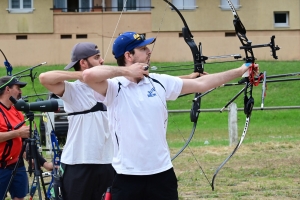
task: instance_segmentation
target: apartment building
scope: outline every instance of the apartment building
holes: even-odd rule
[[[146,34],[146,37],[157,37],[151,60],[156,61],[192,61],[191,51],[185,42],[181,32],[184,25],[178,14],[166,3],[162,0],[25,0],[0,0],[0,48],[6,55],[13,66],[32,66],[46,61],[49,65],[60,64],[67,64],[70,59],[71,48],[78,42],[89,41],[97,44],[106,62],[110,63],[115,61],[111,52],[113,40],[121,33],[127,31],[133,31]],[[239,16],[247,31],[247,36],[253,45],[262,44],[268,44],[272,35],[276,37],[275,42],[281,49],[277,53],[280,60],[300,60],[300,0],[290,0],[286,1],[278,0],[231,0],[234,5]],[[240,54],[244,57],[244,52],[240,49],[241,43],[235,35],[233,23],[233,16],[226,0],[169,0],[179,9],[192,33],[197,46],[201,41],[203,54],[207,56],[214,56],[232,54]],[[272,60],[269,48],[258,48],[253,50],[258,60]]]

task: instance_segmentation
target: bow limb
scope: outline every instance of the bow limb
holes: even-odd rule
[[[5,59],[4,64],[6,67],[7,72],[7,76],[11,76],[12,74],[13,67],[12,66],[9,62],[3,51],[0,49],[1,52]]]
[[[254,54],[251,46],[252,42],[246,37],[246,30],[237,13],[231,1],[229,0],[227,0],[228,3],[234,17],[233,22],[235,29],[236,34],[238,37],[244,48],[245,56],[246,54],[245,61],[247,63],[254,63],[256,59],[254,56]]]
[[[202,47],[200,42],[199,46],[198,48],[193,39],[193,36],[184,18],[179,10],[172,3],[167,0],[163,0],[172,7],[177,13],[180,17],[184,25],[182,29],[182,31],[183,37],[185,41],[190,48],[193,56],[194,68],[194,72],[196,72],[203,73],[204,69],[204,65],[205,61],[207,58],[202,55]],[[190,116],[191,122],[194,122],[193,127],[189,137],[185,142],[184,146],[171,158],[172,161],[182,153],[191,141],[194,135],[197,125],[198,118],[200,113],[201,98],[199,98],[195,101],[193,101],[193,104],[191,109]],[[205,176],[209,184],[211,185],[204,171],[194,155],[193,155],[199,166],[201,170]],[[199,93],[195,93],[195,97],[196,97],[202,94]],[[191,150],[192,154],[194,153]]]
[[[212,181],[212,189],[214,192],[214,185],[215,179],[218,173],[221,169],[224,166],[240,147],[246,135],[250,121],[250,118],[252,110],[254,104],[254,100],[252,96],[252,91],[253,85],[249,81],[249,77],[246,77],[242,80],[247,83],[244,89],[244,111],[246,115],[247,115],[243,133],[238,144],[236,146],[233,151],[220,165],[216,170],[213,176]],[[235,28],[236,35],[237,35],[244,48],[246,58],[244,59],[246,63],[252,63],[252,66],[249,67],[249,69],[253,66],[254,66],[255,59],[253,51],[251,46],[252,42],[247,39],[246,34],[246,30],[239,17],[231,1],[227,0],[228,3],[234,17],[233,23]],[[247,97],[247,90],[249,87],[250,98]]]
[[[195,131],[197,124],[198,123],[194,123],[193,126],[192,130],[189,137],[185,142],[184,146],[171,158],[171,162],[172,161],[178,157],[180,153],[182,153],[184,150],[188,145],[192,139],[195,132]]]
[[[55,134],[54,129],[53,129],[50,134],[51,146],[51,150],[53,153],[52,164],[53,162],[53,169],[51,173],[52,177],[47,191],[47,197],[48,199],[52,199],[52,191],[54,180],[54,176],[56,176],[60,174],[59,169],[61,158],[61,154],[62,152],[59,146],[59,144],[57,138]]]
[[[53,198],[52,194],[54,194],[53,183],[54,185],[54,179],[56,175],[59,175],[60,171],[59,169],[62,151],[59,146],[59,144],[56,135],[55,136],[54,126],[50,116],[46,111],[45,116],[43,113],[43,123],[47,121],[50,125],[51,132],[49,133],[50,135],[47,134],[49,129],[47,128],[46,129],[46,134],[45,136],[50,140],[51,144],[49,147],[49,151],[51,152],[51,159],[53,166],[53,168],[51,172],[51,180],[49,184],[49,186],[45,195],[46,200],[50,199],[54,199]],[[45,127],[48,127],[48,126],[45,125]],[[46,117],[47,115],[47,119]],[[49,123],[48,121],[49,119]]]
[[[181,13],[172,3],[167,0],[163,0],[172,7],[177,13],[180,17],[184,25],[182,29],[182,31],[183,37],[185,41],[190,48],[193,56],[194,64],[194,72],[196,72],[203,73],[204,63],[204,58],[201,54],[201,44],[199,45],[199,49],[196,45],[193,39],[193,36],[184,18]],[[191,121],[192,122],[194,123],[193,128],[189,137],[185,144],[175,155],[172,159],[173,160],[186,148],[192,139],[193,136],[197,125],[198,118],[200,111],[200,106],[201,102],[200,97],[198,100],[194,102],[192,106],[190,115]],[[195,96],[199,96],[201,94],[195,94]]]
[[[184,18],[181,13],[172,3],[167,0],[163,0],[172,7],[180,17],[184,25],[184,26],[182,29],[182,31],[183,37],[185,41],[190,48],[193,56],[194,64],[194,72],[196,72],[203,73],[204,67],[204,61],[208,58],[203,56],[202,57],[201,48],[201,44],[199,44],[199,48],[198,48],[193,39],[193,35],[192,35],[190,30]]]
[[[249,66],[249,75],[242,81],[246,83],[244,90],[244,112],[246,115],[246,120],[243,132],[239,142],[232,152],[221,164],[214,173],[212,181],[212,190],[214,190],[214,182],[216,177],[218,173],[221,169],[235,153],[241,145],[246,135],[250,121],[253,105],[254,107],[254,98],[252,97],[253,85],[257,86],[261,78],[264,78],[265,75],[261,74],[258,78],[258,81],[255,81],[254,74],[255,65],[254,64],[256,59],[253,52],[253,48],[268,47],[268,45],[271,49],[272,55],[274,59],[277,59],[276,51],[280,49],[278,46],[275,46],[275,36],[271,36],[271,41],[269,44],[257,45],[252,46],[252,42],[246,37],[246,30],[237,13],[231,1],[232,0],[227,0],[228,3],[234,17],[233,22],[235,29],[236,34],[243,45],[239,48],[244,50],[246,56],[244,59],[246,63],[251,63],[251,66]],[[246,95],[250,95],[249,97]]]
[[[221,164],[217,169],[214,174],[212,180],[212,189],[214,192],[214,181],[217,175],[220,170],[234,154],[238,149],[242,143],[246,135],[250,121],[250,117],[249,115],[246,119],[245,125],[242,136],[241,137],[239,142],[236,147],[235,147],[233,151]]]

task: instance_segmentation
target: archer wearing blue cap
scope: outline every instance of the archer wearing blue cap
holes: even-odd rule
[[[190,79],[183,79],[165,74],[149,73],[148,67],[150,59],[151,52],[147,45],[151,44],[156,40],[153,38],[147,39],[143,36],[134,32],[126,32],[117,37],[113,45],[113,53],[120,67],[97,66],[86,70],[82,73],[84,82],[100,94],[97,99],[107,106],[108,117],[114,148],[114,152],[112,164],[116,172],[111,191],[112,199],[117,200],[145,199],[166,200],[178,200],[178,186],[176,177],[171,160],[170,153],[166,137],[168,118],[167,101],[172,100],[176,100],[180,94],[197,93],[201,93],[213,88],[221,85],[241,76],[249,68],[244,65],[238,68],[214,74],[209,74],[200,78]]]
[[[119,35],[114,42],[113,47],[113,52],[114,56],[117,60],[119,66],[125,66],[125,64],[122,58],[124,58],[126,52],[131,52],[129,53],[134,54],[134,49],[136,48],[143,47],[147,45],[151,44],[155,42],[155,38],[152,38],[146,39],[144,34],[139,34],[135,32],[126,32]]]

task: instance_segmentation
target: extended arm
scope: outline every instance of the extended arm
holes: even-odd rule
[[[248,67],[244,65],[241,66],[241,67],[223,72],[213,74],[209,74],[195,79],[183,79],[183,87],[181,92],[182,94],[189,93],[194,93],[196,92],[201,93],[209,90],[213,88],[217,87],[243,75],[248,69]]]
[[[193,73],[187,75],[183,75],[179,76],[178,77],[182,79],[194,79],[200,77],[204,75],[207,75],[209,73],[205,72],[201,73],[197,72],[193,72]]]
[[[104,96],[106,95],[107,88],[108,86],[107,79],[108,79],[120,76],[124,76],[133,81],[137,79],[142,79],[146,74],[146,76],[150,73],[146,70],[143,68],[147,65],[143,63],[136,63],[130,66],[124,67],[101,66],[97,66],[89,69],[84,70],[82,75],[83,77],[84,82],[86,83],[92,88],[96,91]]]

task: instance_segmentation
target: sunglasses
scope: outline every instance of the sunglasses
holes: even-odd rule
[[[138,40],[143,41],[146,39],[145,34],[134,34],[134,37],[135,39],[126,45],[124,49],[124,52],[126,52],[127,47]]]

